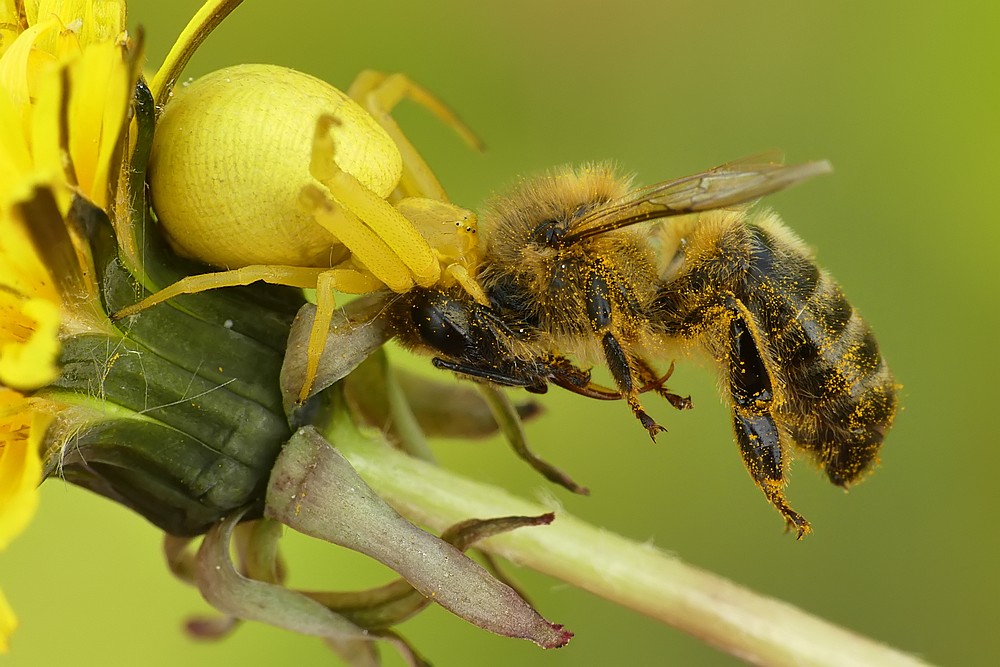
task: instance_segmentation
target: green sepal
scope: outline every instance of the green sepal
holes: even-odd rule
[[[266,360],[277,353],[258,352],[227,368],[227,376],[220,376],[217,365],[204,361],[199,372],[164,358],[133,340],[87,335],[66,340],[62,352],[62,374],[46,391],[58,394],[59,400],[84,404],[100,398],[104,414],[65,425],[72,437],[64,442],[48,473],[62,477],[134,509],[157,526],[174,535],[197,535],[234,509],[260,504],[274,460],[291,433],[282,413],[277,388],[277,359]],[[217,354],[220,342],[234,344],[221,335],[213,345],[210,331],[196,348],[205,356]],[[261,385],[247,385],[244,378],[259,372],[261,366],[271,366],[273,376],[260,378]],[[253,387],[270,387],[272,394],[255,401]],[[176,319],[188,318],[182,311],[167,309]],[[169,318],[163,325],[164,338],[170,338]]]
[[[131,508],[168,533],[180,536],[190,536],[202,533],[235,507],[257,507],[246,518],[261,514],[260,502],[270,469],[248,465],[187,434],[155,421],[136,419],[114,419],[90,425],[77,433],[66,449],[58,471],[69,481]]]
[[[113,341],[97,336],[82,336],[67,341],[63,347],[61,376],[51,385],[54,389],[97,397],[159,422],[205,443],[209,447],[243,464],[263,468],[273,463],[278,443],[288,439],[290,432],[282,414],[230,390],[237,382],[223,382],[194,373],[146,350],[132,341],[122,340],[112,347]]]

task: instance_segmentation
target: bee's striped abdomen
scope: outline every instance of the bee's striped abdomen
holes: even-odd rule
[[[775,219],[767,216],[748,227],[750,260],[740,297],[753,315],[767,345],[768,354],[781,398],[776,414],[794,442],[822,463],[832,482],[847,486],[876,461],[879,448],[895,414],[896,404],[896,385],[870,328],[844,297],[841,289],[829,274],[819,269],[802,243]]]

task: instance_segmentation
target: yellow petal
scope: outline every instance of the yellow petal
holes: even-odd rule
[[[38,500],[37,488],[41,480],[42,465],[39,453],[41,443],[52,417],[50,413],[35,411],[35,402],[10,389],[0,386],[0,552],[6,547],[10,540],[21,532],[34,515]],[[18,625],[15,615],[0,591],[0,653],[7,652],[8,639]]]
[[[53,303],[60,303],[59,294],[48,270],[39,257],[23,225],[13,217],[0,214],[0,295],[7,294],[20,297],[34,297],[43,298]]]
[[[69,151],[79,188],[84,195],[102,209],[107,208],[111,166],[122,130],[130,97],[129,84],[130,73],[120,46],[111,41],[89,46],[78,60],[69,66],[71,92],[69,110]]]
[[[0,590],[0,653],[6,653],[8,649],[8,638],[16,629],[18,624],[17,619]]]
[[[76,185],[76,176],[66,144],[64,117],[67,107],[66,92],[61,69],[52,68],[37,78],[35,86],[36,90],[30,125],[30,143],[35,171],[39,179],[61,184]],[[67,212],[70,198],[67,188],[53,188],[63,213]]]
[[[31,402],[12,389],[1,388],[0,393],[0,473],[0,550],[4,549],[12,539],[21,533],[35,513],[38,501],[37,487],[41,481],[42,466],[39,450],[42,439],[51,420],[51,415],[33,411]]]
[[[16,38],[27,26],[26,18],[19,14],[14,0],[0,0],[0,57],[3,54]]]
[[[40,0],[24,0],[23,4],[28,23],[30,25],[37,23],[39,14],[39,8]]]
[[[19,22],[19,15],[15,4],[15,0],[0,0],[0,23],[9,24],[15,29]]]
[[[0,87],[6,90],[20,115],[24,117],[30,104],[30,99],[34,92],[31,87],[35,75],[47,65],[55,62],[55,57],[35,48],[35,43],[59,24],[54,18],[39,24],[32,26],[19,35],[0,58]]]
[[[28,329],[26,340],[9,340],[0,344],[0,382],[9,387],[24,389],[38,388],[51,382],[59,375],[56,363],[59,352],[58,332],[60,320],[58,306],[44,299],[30,299],[22,303],[21,314],[33,323]],[[0,524],[3,520],[2,514],[4,510],[0,509]],[[0,485],[0,499],[2,499],[2,485]],[[0,542],[2,542],[2,530],[0,530]]]
[[[37,9],[36,20],[42,21],[55,18],[60,26],[60,30],[51,32],[38,42],[38,47],[55,55],[61,60],[75,57],[86,45],[104,41],[116,41],[125,30],[126,20],[126,8],[124,0],[40,0]],[[29,23],[33,21],[29,10]]]
[[[23,131],[21,111],[17,108],[8,91],[0,85],[0,205],[5,206],[9,200],[11,191],[22,176],[28,173],[32,167],[32,159]]]
[[[23,311],[23,306],[26,299],[23,295],[10,292],[5,289],[0,289],[0,327],[0,346],[12,343],[22,343],[28,340],[35,328],[36,323],[25,315]]]

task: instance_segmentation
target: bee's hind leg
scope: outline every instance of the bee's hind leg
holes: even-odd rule
[[[749,315],[740,303],[731,298],[731,318],[729,326],[727,363],[735,433],[744,462],[751,476],[770,502],[784,516],[788,530],[795,529],[799,540],[811,531],[809,522],[791,508],[786,499],[783,490],[786,480],[784,474],[784,452],[781,433],[771,413],[774,397],[771,377],[757,344]]]
[[[737,406],[734,409],[734,427],[742,456],[748,471],[769,501],[785,518],[787,529],[796,531],[799,540],[811,531],[810,523],[801,515],[793,510],[787,502],[783,490],[785,483],[782,454],[779,432],[770,414],[754,414]]]

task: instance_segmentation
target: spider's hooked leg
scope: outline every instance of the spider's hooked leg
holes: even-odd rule
[[[405,292],[415,284],[429,286],[437,282],[441,273],[439,260],[428,242],[405,216],[381,196],[368,188],[355,177],[339,168],[334,159],[336,148],[330,129],[338,122],[333,116],[323,115],[317,120],[309,172],[319,183],[304,186],[300,192],[300,204],[312,214],[315,220],[345,245],[355,258],[393,291]]]
[[[403,173],[400,186],[403,196],[418,196],[444,201],[448,200],[446,193],[426,162],[405,135],[390,114],[398,103],[407,98],[427,109],[444,123],[453,129],[475,150],[483,150],[483,143],[459,118],[455,113],[428,91],[401,74],[390,74],[369,70],[359,74],[348,90],[348,95],[364,107],[386,131],[396,144],[403,158]]]

